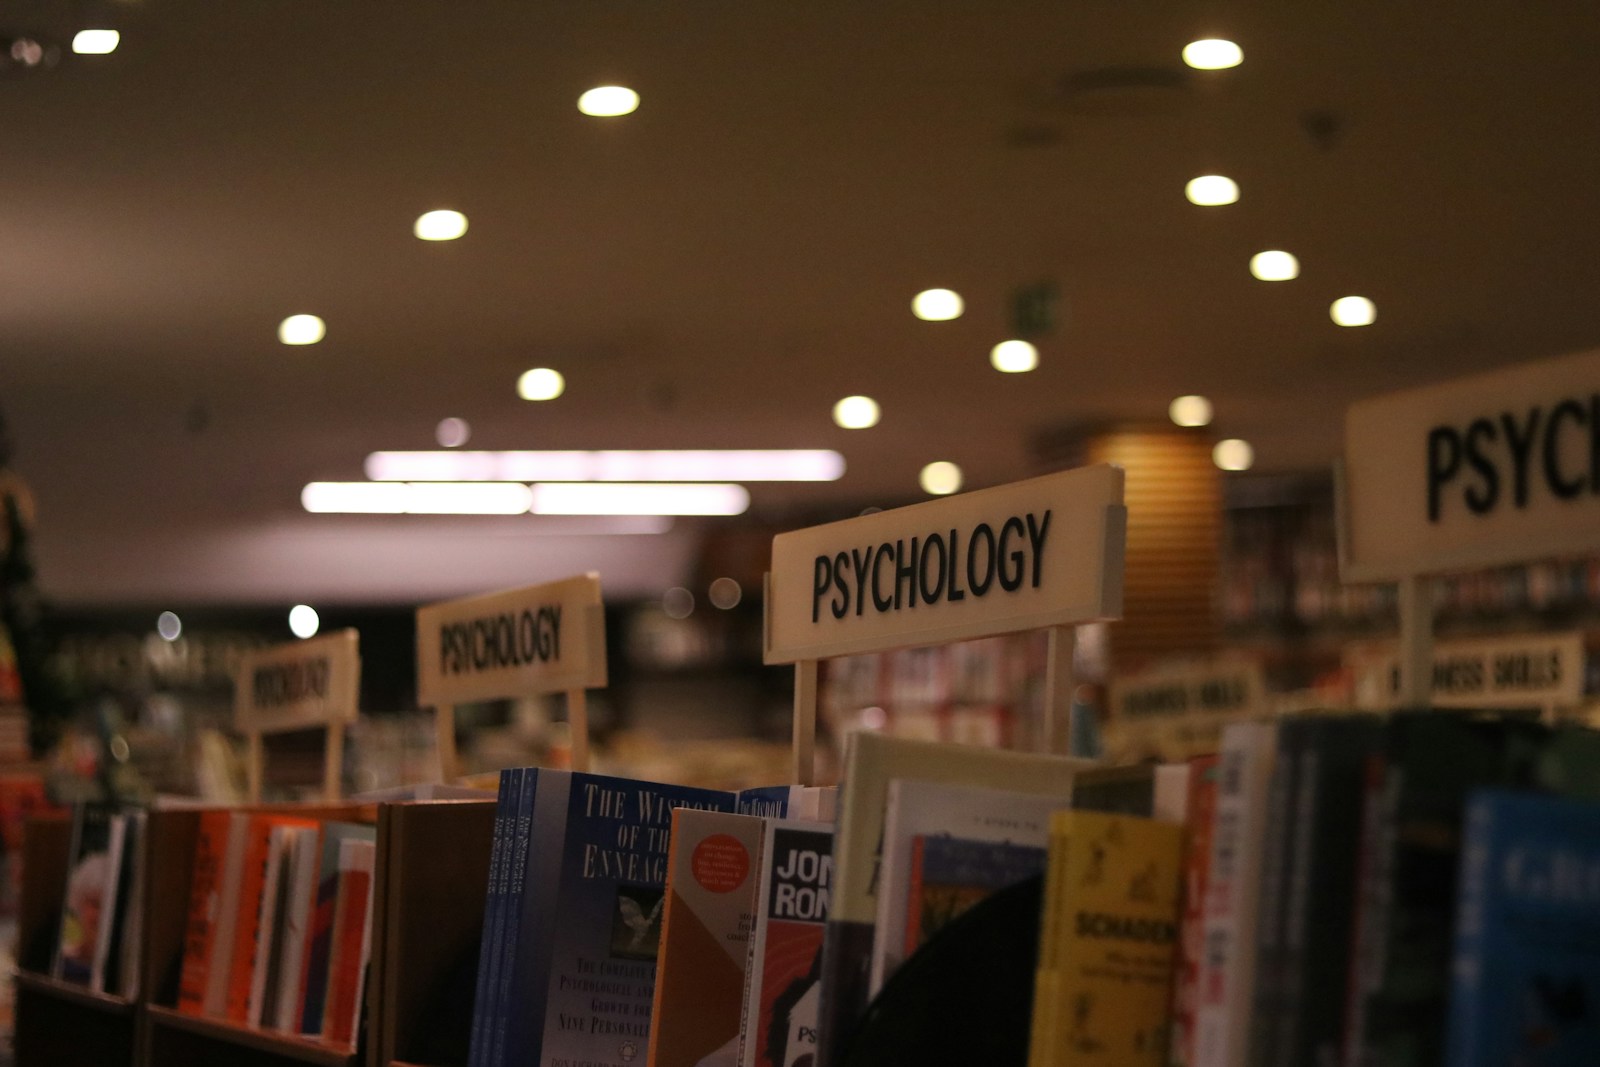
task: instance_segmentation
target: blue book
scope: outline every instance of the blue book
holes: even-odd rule
[[[1454,1067],[1591,1067],[1600,1062],[1600,804],[1530,794],[1483,789],[1471,795],[1465,817],[1450,997],[1447,1063]]]
[[[507,1063],[507,1049],[514,1020],[521,1010],[520,1002],[512,999],[523,910],[523,898],[529,870],[529,851],[534,803],[541,771],[535,768],[505,770],[502,775],[511,779],[509,798],[514,806],[506,821],[507,849],[498,886],[498,906],[492,930],[494,956],[490,961],[488,979],[491,996],[485,1021],[488,1048],[483,1066]]]
[[[486,888],[485,907],[477,966],[475,992],[470,1029],[468,1067],[478,1067],[487,1062],[492,1036],[491,1012],[497,1007],[494,986],[498,960],[505,888],[505,874],[511,836],[506,827],[514,821],[521,769],[501,771],[497,794],[488,884]]]
[[[725,791],[667,785],[576,772],[539,770],[525,855],[527,867],[519,900],[508,902],[508,914],[517,916],[517,929],[500,935],[515,948],[507,973],[497,982],[505,992],[507,1032],[502,1055],[491,1059],[491,1067],[546,1067],[582,1063],[597,1067],[636,1067],[647,1051],[673,808],[734,811],[736,795]]]

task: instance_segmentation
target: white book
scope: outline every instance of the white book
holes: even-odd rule
[[[892,779],[888,787],[869,984],[870,994],[875,996],[889,976],[904,962],[915,841],[918,836],[937,835],[976,841],[1048,848],[1050,813],[1070,807],[1070,787],[1059,794],[1026,794],[1004,790],[910,779]]]
[[[821,982],[820,965],[824,925],[831,899],[833,826],[823,823],[786,818],[765,819],[754,927],[749,943],[739,1046],[739,1067],[815,1062],[818,1007]]]
[[[204,1010],[207,1015],[220,1016],[226,1015],[229,984],[236,929],[240,909],[239,903],[250,814],[243,812],[232,812],[230,817],[220,891],[213,899],[217,911],[209,917],[215,932],[208,966]]]
[[[282,914],[286,901],[288,885],[287,861],[302,831],[298,827],[274,826],[270,833],[265,876],[258,920],[258,942],[247,1012],[247,1021],[250,1026],[260,1027],[265,1019],[276,1017],[267,1011],[269,999],[275,1005],[277,992],[275,979],[280,959],[279,949],[282,941]]]
[[[298,1033],[305,954],[318,883],[321,848],[321,833],[309,829],[301,831],[295,839],[288,866],[289,882],[284,920],[275,1017],[267,1021],[277,1030],[288,1033]]]
[[[106,874],[100,905],[100,917],[97,927],[90,982],[90,988],[97,992],[106,992],[106,976],[119,894],[126,891],[122,879],[122,860],[128,816],[118,814],[110,818]]]
[[[1276,722],[1238,722],[1224,728],[1218,768],[1218,787],[1202,925],[1204,950],[1198,987],[1201,992],[1196,1011],[1195,1067],[1244,1067],[1248,1059],[1256,964],[1256,928],[1269,788],[1276,758],[1277,730]]]

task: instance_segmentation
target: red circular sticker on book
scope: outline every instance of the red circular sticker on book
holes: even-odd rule
[[[744,845],[732,835],[716,834],[705,839],[694,849],[691,859],[692,872],[696,882],[711,893],[730,893],[745,883],[750,871],[750,856]]]

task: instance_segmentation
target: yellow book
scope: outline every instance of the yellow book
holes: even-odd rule
[[[1142,818],[1083,811],[1063,811],[1053,817],[1030,1050],[1030,1067],[1162,1067],[1169,1043],[1170,991],[1179,917],[1183,828]]]

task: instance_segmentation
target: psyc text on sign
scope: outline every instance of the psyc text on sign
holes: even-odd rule
[[[561,605],[555,604],[516,612],[505,612],[466,621],[445,623],[440,629],[440,668],[443,675],[457,675],[524,666],[560,660]]]

